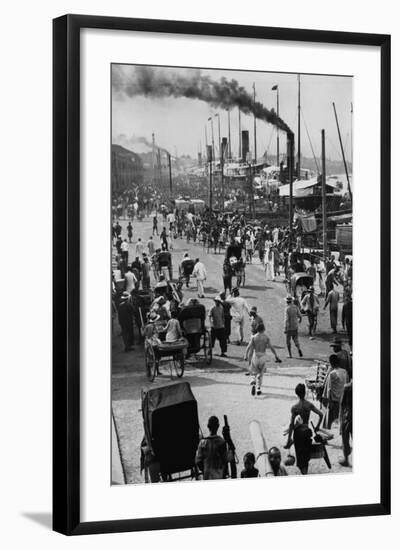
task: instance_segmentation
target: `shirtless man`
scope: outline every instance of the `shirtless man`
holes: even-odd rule
[[[261,395],[261,391],[262,381],[266,366],[267,359],[266,350],[269,348],[275,356],[275,361],[278,363],[282,363],[271,343],[270,339],[266,333],[264,324],[262,322],[257,325],[257,333],[252,336],[246,350],[245,359],[249,361],[251,372],[254,378],[251,383],[251,395],[254,396],[257,390],[257,395]]]
[[[308,426],[311,412],[315,413],[319,418],[315,430],[317,432],[323,419],[323,412],[319,409],[311,402],[306,399],[305,400],[306,388],[303,383],[299,383],[295,388],[295,393],[299,399],[291,408],[291,416],[289,428],[283,433],[288,435],[287,442],[284,448],[289,449],[293,442],[291,437],[293,433],[295,424],[295,420],[298,415],[301,417],[303,424]]]

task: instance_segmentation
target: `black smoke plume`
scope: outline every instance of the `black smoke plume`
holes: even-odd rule
[[[183,97],[205,101],[214,107],[228,110],[237,106],[244,114],[253,114],[257,118],[267,122],[288,133],[293,133],[288,125],[272,110],[267,109],[262,103],[253,101],[253,97],[234,79],[230,80],[223,77],[219,81],[215,81],[208,76],[201,75],[200,70],[192,70],[182,73],[171,70],[165,70],[151,67],[137,66],[128,74],[119,65],[113,65],[112,84],[114,92],[125,94],[130,97],[139,95],[153,98],[174,97]]]

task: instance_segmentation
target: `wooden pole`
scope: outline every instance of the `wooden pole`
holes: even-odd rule
[[[280,161],[279,142],[279,129],[278,127],[276,128],[277,132],[277,165],[279,166]],[[277,116],[279,119],[279,87],[277,87]]]
[[[249,428],[255,454],[256,460],[256,466],[259,471],[260,477],[273,476],[273,471],[269,461],[268,454],[268,449],[262,429],[260,422],[256,420],[250,422]]]
[[[325,159],[326,161],[325,152],[325,131],[323,128],[321,131],[321,158],[322,172],[321,176],[322,192],[322,220],[323,242],[323,252],[324,262],[327,258],[327,220],[326,197],[326,166]]]

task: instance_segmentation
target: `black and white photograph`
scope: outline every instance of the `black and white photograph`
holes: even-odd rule
[[[111,301],[111,432],[112,462],[111,481],[112,485],[234,479],[325,474],[351,475],[358,463],[353,463],[353,447],[357,449],[357,434],[353,435],[353,191],[358,182],[353,180],[353,80],[351,75],[286,73],[255,71],[111,63],[110,215]]]

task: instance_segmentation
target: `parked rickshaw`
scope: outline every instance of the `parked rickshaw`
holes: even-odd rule
[[[187,306],[180,311],[178,318],[184,335],[188,342],[187,355],[196,355],[202,351],[206,365],[210,365],[212,361],[212,348],[210,332],[205,326],[205,319],[203,319],[198,306],[193,306],[192,311],[190,306]]]
[[[162,333],[158,331],[156,338],[147,342],[145,348],[145,361],[146,373],[149,380],[153,381],[160,372],[161,365],[168,364],[170,371],[171,379],[175,373],[178,378],[183,377],[185,365],[185,351],[187,348],[187,341],[183,338],[175,342],[169,343],[161,340]]]
[[[200,433],[197,402],[187,381],[177,383],[142,391],[142,409],[144,436],[141,445],[141,469],[144,473],[145,483],[170,482],[185,479],[199,479],[200,473],[195,464],[196,453],[200,438]]]

